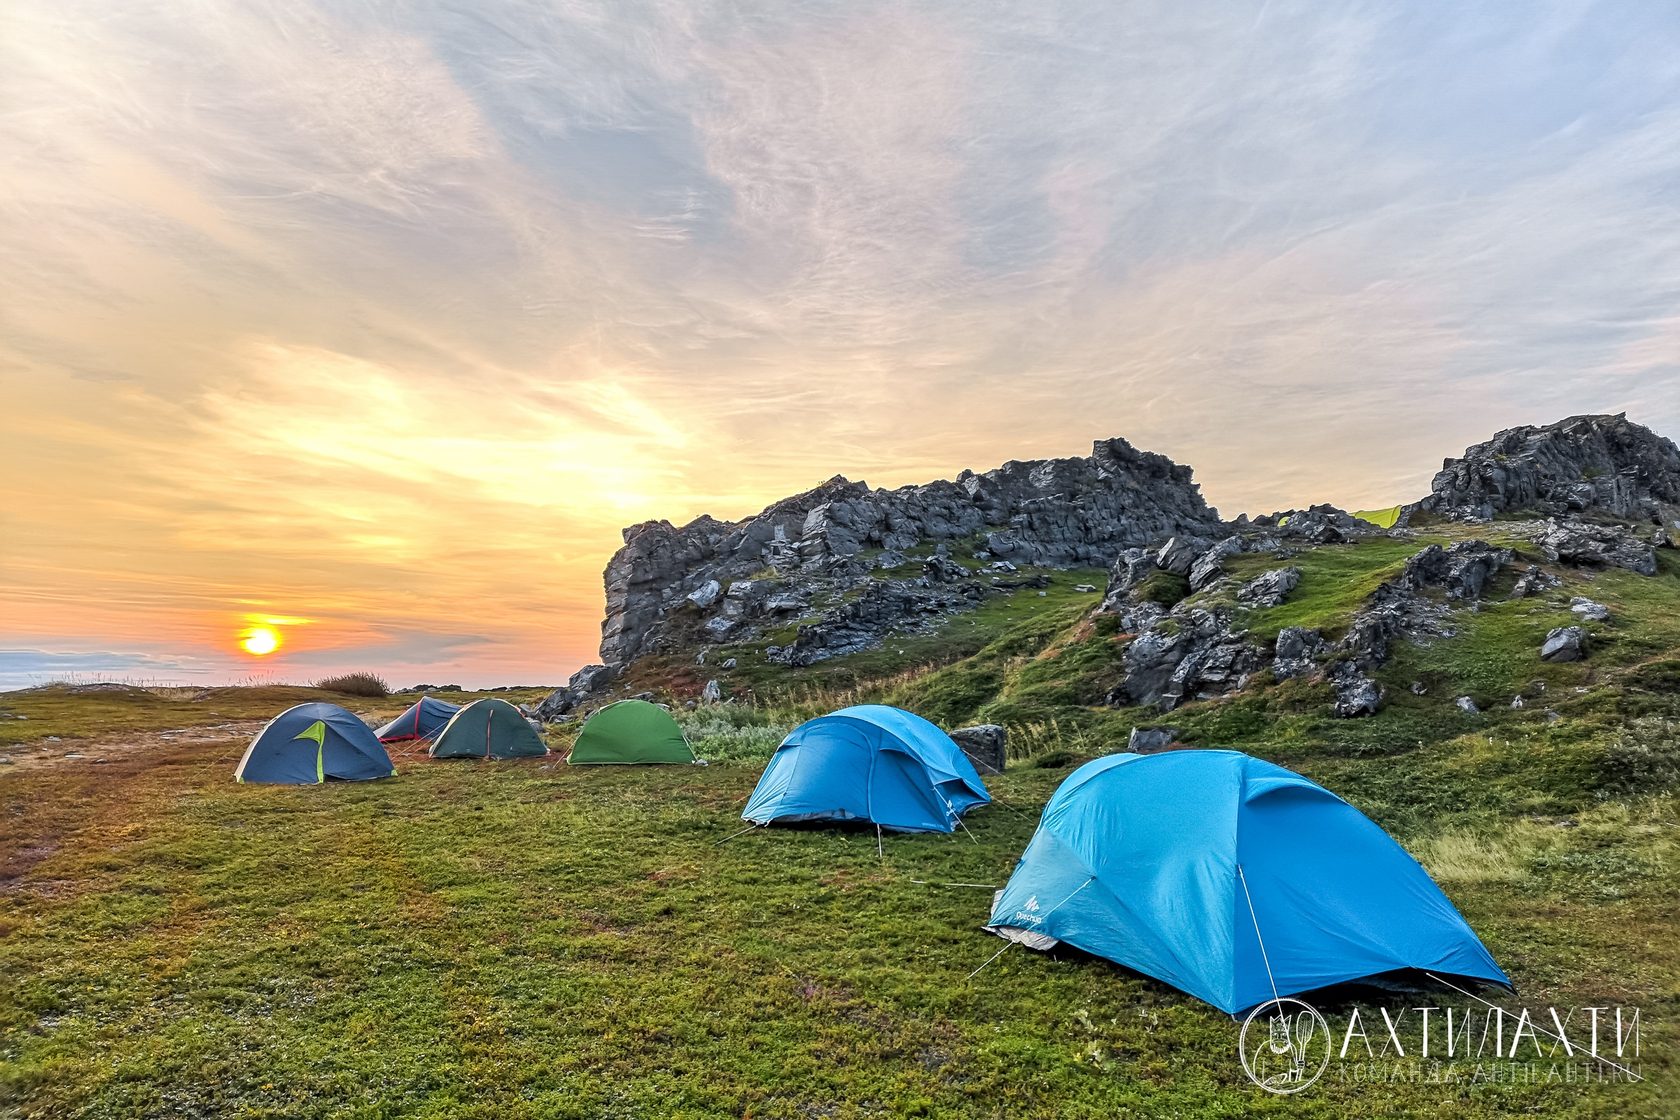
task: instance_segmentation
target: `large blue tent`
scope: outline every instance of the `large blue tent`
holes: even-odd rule
[[[1041,948],[1057,940],[1135,969],[1232,1013],[1287,995],[1400,970],[1421,970],[1510,986],[1507,977],[1425,870],[1376,824],[1328,790],[1282,767],[1237,752],[1193,750],[1146,756],[1119,753],[1083,765],[1064,781],[1045,808],[1037,831],[993,907],[987,928]]]
[[[865,821],[894,830],[952,832],[959,817],[970,808],[991,801],[983,782],[961,749],[939,727],[907,711],[882,705],[860,705],[810,720],[793,730],[776,750],[743,812],[743,819],[757,824],[804,821]]]
[[[438,735],[461,706],[429,696],[424,696],[409,708],[380,728],[375,733],[380,742],[391,742],[433,739]]]
[[[365,723],[346,709],[327,703],[306,703],[290,708],[273,719],[257,734],[235,771],[236,781],[257,783],[316,784],[330,779],[361,780],[388,777],[396,773],[384,748]]]

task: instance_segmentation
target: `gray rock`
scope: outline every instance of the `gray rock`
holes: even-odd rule
[[[1156,552],[1153,558],[1154,566],[1173,574],[1187,576],[1196,559],[1209,545],[1205,539],[1176,535],[1166,541]]]
[[[1647,576],[1656,575],[1657,563],[1653,546],[1637,534],[1620,526],[1553,520],[1547,522],[1534,540],[1550,560],[1578,566],[1623,568]]]
[[[1480,714],[1480,709],[1471,697],[1467,695],[1456,697],[1454,702],[1456,707],[1463,712],[1470,714]]]
[[[723,587],[717,579],[709,579],[689,593],[686,597],[687,601],[697,608],[703,610],[709,608],[719,599],[723,592]]]
[[[705,639],[714,642],[723,640],[738,629],[740,624],[738,620],[724,615],[718,615],[707,620],[701,627],[701,632]]]
[[[605,690],[616,677],[617,670],[610,666],[598,664],[585,666],[574,673],[566,685],[553,691],[536,706],[536,718],[545,722],[555,722],[576,709],[581,702]]]
[[[1510,595],[1511,600],[1537,596],[1557,586],[1560,581],[1554,576],[1535,565],[1529,565],[1518,578]]]
[[[1274,649],[1273,673],[1281,679],[1304,676],[1316,671],[1318,658],[1328,651],[1328,646],[1316,629],[1300,627],[1288,627],[1279,632]]]
[[[1133,727],[1130,733],[1127,748],[1129,752],[1143,754],[1157,753],[1170,747],[1178,741],[1179,732],[1177,728],[1156,726],[1157,727]]]
[[[1588,638],[1585,630],[1578,626],[1569,626],[1554,629],[1549,632],[1540,652],[1542,660],[1554,662],[1569,662],[1583,659],[1586,655]]]
[[[738,663],[736,658],[731,657],[724,660],[720,665],[719,668],[726,671],[735,669]]]
[[[930,584],[944,584],[960,582],[972,578],[972,573],[960,563],[941,556],[934,556],[924,561],[922,565],[923,579]]]
[[[701,703],[717,703],[722,701],[722,692],[720,682],[716,679],[710,679],[703,688],[700,697]]]
[[[1098,590],[1094,585],[1088,584],[1078,584],[1073,586],[1072,590],[1076,593],[1094,593]]]
[[[1491,441],[1468,448],[1462,458],[1446,460],[1432,483],[1430,495],[1412,506],[1456,520],[1486,520],[1501,512],[1531,510],[1544,515],[1562,516],[1572,512],[1594,511],[1629,520],[1658,520],[1666,508],[1680,505],[1680,451],[1674,443],[1619,415],[1579,415],[1551,425],[1518,427],[1499,432]]]
[[[1342,718],[1353,718],[1375,714],[1380,708],[1383,696],[1380,686],[1364,674],[1352,662],[1342,661],[1334,664],[1327,676],[1335,692],[1335,697],[1332,708],[1335,715]]]
[[[1223,574],[1223,560],[1244,551],[1244,543],[1241,537],[1233,535],[1225,538],[1200,555],[1191,567],[1189,574],[1190,587],[1194,591],[1202,590]]]
[[[1237,593],[1238,601],[1252,606],[1269,607],[1280,605],[1298,585],[1301,577],[1300,569],[1295,567],[1268,570],[1242,586]]]
[[[948,734],[964,752],[982,775],[1002,773],[1006,764],[1007,731],[1004,727],[992,723],[955,729]]]
[[[876,567],[881,570],[893,570],[901,567],[907,563],[907,557],[901,552],[891,549],[881,552],[876,561]]]
[[[1156,604],[1145,604],[1122,616],[1124,625],[1137,624],[1138,632],[1121,653],[1125,678],[1107,697],[1111,706],[1153,706],[1167,712],[1186,700],[1225,694],[1241,688],[1251,673],[1264,665],[1265,654],[1233,621],[1232,613],[1224,607],[1209,609],[1181,604],[1168,613]]]
[[[1570,611],[1581,616],[1584,620],[1601,622],[1608,620],[1610,613],[1607,606],[1584,597],[1574,597],[1571,601]]]
[[[1332,505],[1320,504],[1304,510],[1292,510],[1255,519],[1254,524],[1262,528],[1274,528],[1278,535],[1315,544],[1341,543],[1353,539],[1373,535],[1379,531],[1376,526],[1363,521]]]

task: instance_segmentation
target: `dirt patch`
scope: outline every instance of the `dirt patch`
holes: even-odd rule
[[[197,748],[220,742],[245,743],[261,729],[265,721],[243,720],[204,726],[156,731],[132,731],[85,738],[34,741],[0,748],[0,768],[0,782],[9,774],[49,768],[119,765],[151,752],[169,750],[179,752],[190,749],[195,756],[203,753]],[[237,761],[236,754],[228,759],[229,771]]]

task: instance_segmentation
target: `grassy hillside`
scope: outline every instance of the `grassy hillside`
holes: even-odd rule
[[[626,686],[692,685],[695,672],[718,675],[736,702],[679,714],[708,767],[570,770],[555,758],[504,764],[402,760],[393,781],[299,789],[234,786],[237,735],[112,754],[108,765],[0,770],[0,1116],[994,1117],[1306,1115],[1671,1116],[1680,1092],[1680,944],[1680,565],[1666,552],[1657,578],[1557,569],[1566,585],[1542,599],[1504,601],[1502,584],[1449,640],[1400,649],[1381,675],[1389,700],[1374,718],[1334,720],[1325,686],[1258,677],[1244,692],[1170,713],[1103,708],[1124,639],[1071,572],[882,649],[793,672],[772,669],[745,646],[733,674],[672,660],[642,664]],[[1643,1083],[1353,1083],[1329,1078],[1289,1101],[1266,1097],[1242,1078],[1231,1019],[1152,980],[1077,953],[1009,952],[970,978],[1003,944],[977,929],[1052,791],[1080,758],[1119,749],[1133,725],[1170,724],[1192,746],[1234,746],[1303,771],[1362,807],[1425,863],[1515,980],[1527,1007],[1629,1004],[1644,1013]],[[789,727],[826,707],[867,698],[904,704],[950,725],[987,718],[1009,726],[1014,761],[964,835],[887,838],[880,860],[871,834],[827,829],[773,829],[728,840],[764,760]],[[274,713],[293,694],[191,699],[11,693],[0,709],[33,712],[28,735],[83,734],[95,746],[140,729]],[[1364,597],[1423,543],[1378,539],[1304,554],[1302,584],[1287,604],[1246,616],[1256,635],[1303,623],[1335,634]],[[1575,592],[1610,606],[1586,663],[1544,665],[1536,650]],[[358,709],[372,717],[404,706],[396,697]],[[1186,588],[1163,580],[1152,592],[1172,600]],[[1452,703],[1464,694],[1485,710],[1471,716]],[[576,725],[548,734],[563,752]]]

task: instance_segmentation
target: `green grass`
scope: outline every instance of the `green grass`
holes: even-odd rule
[[[212,746],[190,752],[110,767],[18,774],[0,784],[8,878],[0,881],[0,1097],[19,1117],[299,1116],[664,1117],[1237,1115],[1283,1109],[1243,1081],[1232,1050],[1237,1026],[1212,1008],[1098,960],[1011,951],[973,980],[965,978],[1002,945],[979,930],[988,892],[929,883],[1002,883],[1063,769],[1019,767],[991,783],[1006,804],[971,817],[972,837],[888,837],[879,862],[870,835],[829,830],[768,830],[725,843],[759,764],[576,771],[551,763],[405,763],[395,781],[301,789],[235,786]],[[1676,903],[1675,802],[1670,797],[1589,805],[1567,830],[1548,823],[1480,817],[1441,833],[1404,832],[1520,982],[1529,1005],[1616,999],[1645,1008],[1646,1086],[1480,1085],[1451,1093],[1459,1115],[1655,1115],[1674,1082],[1677,951],[1668,931]],[[1372,1109],[1370,1089],[1326,1082],[1288,1106],[1290,1114],[1344,1116]],[[1444,1100],[1439,1086],[1383,1086],[1383,1108],[1396,1114],[1433,1112]],[[743,730],[774,714],[724,720]]]

